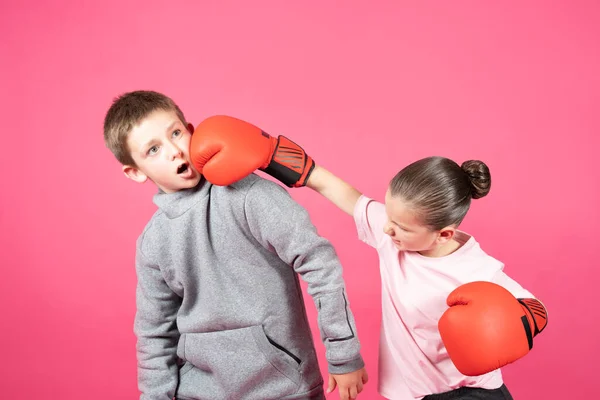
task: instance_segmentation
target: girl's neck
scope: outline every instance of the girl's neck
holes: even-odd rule
[[[429,257],[443,257],[449,255],[453,253],[461,247],[463,243],[458,242],[453,238],[446,243],[440,246],[437,246],[431,249],[419,252],[422,256]]]

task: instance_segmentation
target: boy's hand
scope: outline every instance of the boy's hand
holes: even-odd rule
[[[357,398],[358,394],[362,392],[364,383],[365,385],[368,381],[368,375],[364,367],[361,369],[350,373],[337,375],[335,374],[329,374],[329,383],[327,393],[332,393],[336,386],[338,386],[340,396],[340,400],[352,400]]]

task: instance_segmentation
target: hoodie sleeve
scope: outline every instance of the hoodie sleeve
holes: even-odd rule
[[[137,246],[136,263],[137,282],[136,295],[136,304],[137,308],[135,317],[134,332],[137,338],[137,343],[136,347],[138,363],[138,386],[141,393],[140,400],[170,400],[174,397],[178,384],[177,346],[179,335],[176,323],[176,316],[182,300],[168,287],[158,266],[147,259],[142,252],[140,239]]]
[[[245,213],[252,235],[266,248],[273,249],[283,261],[292,267],[308,285],[308,294],[312,297],[318,311],[318,323],[321,338],[325,346],[329,372],[335,374],[350,373],[365,366],[360,353],[360,345],[342,274],[342,266],[334,249],[329,241],[318,235],[316,228],[312,223],[307,211],[292,198],[285,189],[275,183],[265,179],[259,179],[250,187],[245,200]]]

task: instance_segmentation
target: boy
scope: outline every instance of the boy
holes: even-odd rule
[[[349,308],[340,263],[331,244],[318,235],[306,211],[278,185],[253,174],[229,186],[215,186],[205,180],[192,166],[189,149],[193,127],[172,99],[154,91],[134,91],[118,97],[107,112],[104,123],[104,137],[107,146],[123,166],[124,175],[136,182],[152,181],[159,189],[153,200],[158,209],[142,232],[136,243],[137,307],[134,328],[137,337],[138,383],[142,400],[199,399],[323,399],[323,385],[297,273],[308,283],[308,291],[318,308],[320,333],[325,345],[331,386],[338,384],[341,399],[355,398],[367,380],[353,316]]]

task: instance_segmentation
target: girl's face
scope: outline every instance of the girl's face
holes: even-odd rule
[[[397,248],[402,251],[412,251],[427,255],[431,253],[435,253],[438,248],[446,244],[452,237],[454,232],[454,228],[446,228],[437,231],[433,231],[428,227],[422,224],[414,210],[409,207],[400,197],[392,197],[388,189],[385,199],[385,205],[388,221],[384,227],[384,232],[389,235]]]

